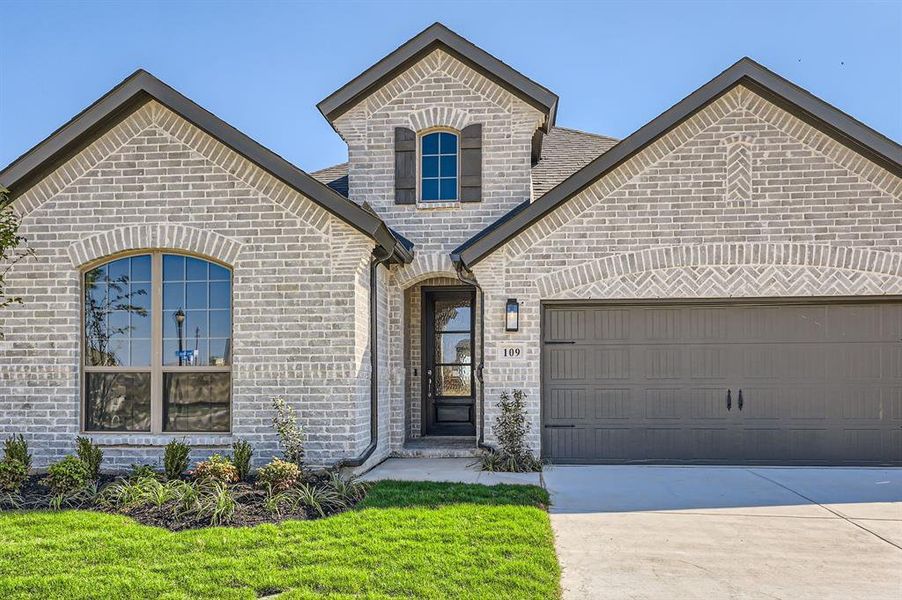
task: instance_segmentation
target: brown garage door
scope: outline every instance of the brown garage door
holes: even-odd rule
[[[902,302],[756,303],[619,305],[612,304],[546,305],[543,312],[542,395],[543,455],[555,463],[603,462],[801,464],[902,464]]]

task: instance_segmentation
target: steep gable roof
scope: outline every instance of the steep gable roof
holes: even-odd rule
[[[667,133],[738,85],[743,85],[897,176],[902,177],[902,146],[747,57],[736,63],[672,107],[614,146],[532,203],[503,217],[453,251],[451,260],[470,268],[508,241],[522,232]]]
[[[559,97],[543,86],[533,81],[446,27],[440,23],[434,23],[323,100],[316,106],[330,123],[356,105],[373,92],[437,48],[441,48],[459,60],[544,113],[547,117],[542,128],[545,132],[554,124]]]
[[[44,140],[21,156],[0,172],[0,185],[10,190],[10,199],[15,199],[148,101],[155,100],[251,162],[270,173],[281,181],[372,239],[387,252],[396,253],[399,260],[410,261],[409,252],[379,217],[352,202],[252,139],[144,70],[139,69]]]

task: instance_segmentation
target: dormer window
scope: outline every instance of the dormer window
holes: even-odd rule
[[[434,131],[423,135],[420,139],[420,201],[425,202],[453,202],[458,200],[458,136],[454,133],[447,131]]]

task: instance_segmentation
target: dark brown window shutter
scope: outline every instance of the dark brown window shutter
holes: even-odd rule
[[[481,182],[482,160],[482,124],[474,124],[466,127],[461,131],[460,142],[460,202],[478,202],[482,200]]]
[[[394,144],[395,156],[395,204],[416,204],[416,135],[414,131],[401,127],[396,127]]]

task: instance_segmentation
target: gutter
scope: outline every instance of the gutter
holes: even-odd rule
[[[477,367],[476,374],[479,384],[480,425],[477,443],[477,448],[494,451],[492,447],[484,444],[485,419],[485,398],[483,374],[485,351],[485,297],[484,290],[457,254],[452,254],[451,258],[460,281],[473,286],[478,290],[480,311],[479,363]]]
[[[370,353],[371,371],[370,394],[370,442],[363,452],[356,457],[342,460],[337,464],[337,468],[354,468],[362,466],[372,455],[376,449],[378,444],[378,301],[377,275],[379,266],[384,265],[398,254],[406,251],[400,243],[396,241],[394,247],[388,249],[378,246],[373,252],[373,256],[370,262],[370,291],[369,295],[370,311]],[[383,250],[384,256],[379,256],[379,250]]]

